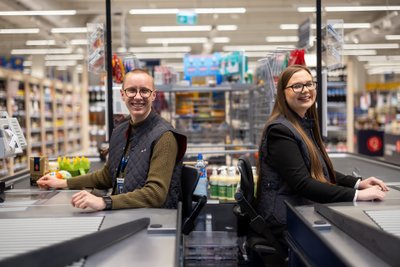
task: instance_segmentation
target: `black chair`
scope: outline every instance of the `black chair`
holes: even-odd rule
[[[254,180],[249,159],[245,156],[241,156],[238,160],[238,167],[241,177],[240,182],[240,186],[236,192],[235,197],[237,204],[234,210],[235,215],[239,218],[239,225],[246,228],[238,230],[247,236],[245,244],[246,250],[248,250],[249,254],[255,255],[257,259],[252,256],[253,266],[263,265],[266,261],[271,262],[266,266],[279,266],[285,259],[280,255],[284,255],[283,249],[274,237],[271,231],[267,225],[263,217],[257,213],[255,209],[254,186]],[[263,263],[255,262],[257,260]]]
[[[199,179],[199,174],[198,170],[194,167],[189,165],[183,165],[181,178],[182,198],[182,234],[187,235],[195,228],[195,220],[206,203],[207,201],[207,196],[201,196],[193,194]]]

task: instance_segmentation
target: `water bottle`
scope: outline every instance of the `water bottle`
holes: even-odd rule
[[[200,152],[198,155],[197,162],[195,166],[198,169],[199,173],[199,179],[198,183],[194,192],[195,195],[202,195],[207,196],[208,188],[207,172],[206,168],[206,164],[204,160],[203,161],[203,156]]]

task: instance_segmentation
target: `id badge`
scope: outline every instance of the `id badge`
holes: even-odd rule
[[[124,178],[118,178],[116,179],[117,181],[117,194],[119,194],[123,193],[124,183]]]

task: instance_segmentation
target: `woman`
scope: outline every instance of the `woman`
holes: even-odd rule
[[[383,199],[388,188],[382,181],[374,177],[370,177],[364,180],[360,178],[342,174],[335,171],[324,147],[319,128],[316,106],[316,84],[309,69],[305,66],[299,65],[292,65],[283,71],[278,79],[276,101],[272,113],[265,126],[259,150],[259,177],[257,201],[258,212],[263,216],[278,240],[285,242],[282,234],[286,226],[286,209],[284,199],[295,205],[309,204],[313,202],[323,203]]]

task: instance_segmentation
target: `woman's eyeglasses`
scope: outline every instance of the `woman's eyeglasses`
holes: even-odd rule
[[[146,98],[150,97],[153,92],[154,91],[147,88],[142,88],[138,89],[134,87],[130,87],[130,88],[123,89],[124,93],[125,91],[126,96],[132,98],[136,96],[139,90],[139,93],[142,98]]]
[[[302,83],[296,83],[290,86],[288,86],[284,89],[290,88],[294,91],[292,92],[299,94],[300,92],[301,94],[304,89],[304,87],[307,87],[308,90],[315,90],[316,88],[317,82],[313,81],[311,81],[304,84]]]

